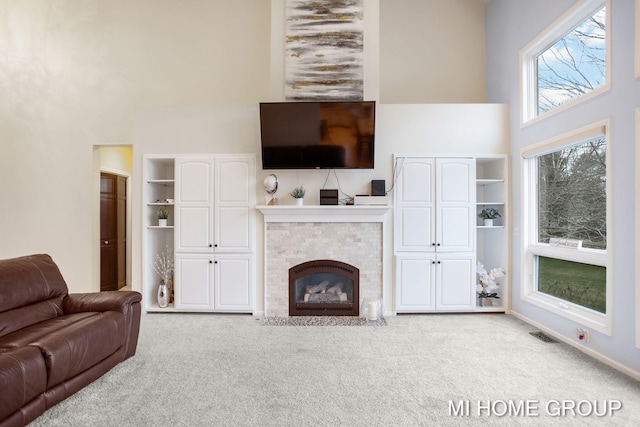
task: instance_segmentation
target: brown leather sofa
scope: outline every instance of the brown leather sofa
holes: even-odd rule
[[[79,294],[68,294],[67,286],[58,268],[50,256],[40,254],[0,261],[0,427],[26,425],[50,408],[98,378],[120,362],[136,354],[141,312],[139,292],[120,291]]]

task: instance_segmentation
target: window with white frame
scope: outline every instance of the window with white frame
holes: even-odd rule
[[[608,38],[607,34],[608,22],[607,13],[609,0],[583,0],[521,51],[522,83],[522,121],[525,123],[545,114],[562,109],[577,102],[600,93],[608,88],[607,72],[609,60]]]
[[[595,329],[608,333],[610,310],[611,272],[609,268],[608,231],[610,213],[608,193],[609,183],[609,142],[607,136],[608,123],[603,122],[523,150],[523,160],[525,205],[523,223],[525,228],[524,275],[524,298],[535,304],[543,307]]]

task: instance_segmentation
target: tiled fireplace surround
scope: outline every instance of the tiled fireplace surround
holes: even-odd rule
[[[289,313],[289,268],[304,262],[322,259],[338,260],[352,265],[360,270],[360,300],[371,298],[383,298],[383,274],[382,270],[383,244],[383,220],[388,208],[375,206],[263,206],[258,208],[263,212],[265,224],[265,317],[287,317]]]

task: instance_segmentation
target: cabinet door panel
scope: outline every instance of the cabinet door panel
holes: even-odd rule
[[[444,159],[438,159],[438,169],[439,173],[438,178],[439,187],[438,185],[439,195],[438,202],[453,203],[470,203],[471,199],[472,180],[475,176],[472,172],[473,161],[465,159],[458,160]]]
[[[250,250],[250,223],[251,213],[249,207],[218,207],[218,224],[220,225],[217,234],[218,238],[216,251],[246,252]]]
[[[211,208],[207,206],[179,206],[176,211],[178,223],[175,230],[176,236],[176,252],[212,252],[212,230]]]
[[[471,310],[475,305],[475,296],[474,273],[475,258],[472,253],[467,255],[439,255],[438,258],[436,284],[437,282],[437,296],[436,308],[443,311],[450,310]]]
[[[225,311],[248,312],[252,311],[251,285],[252,256],[238,256],[230,255],[228,256],[216,256],[216,268],[215,307],[217,311]]]
[[[212,256],[190,255],[177,255],[176,258],[174,280],[174,287],[175,305],[176,309],[191,310],[209,310],[213,309],[212,287],[212,273],[213,267],[212,260]]]
[[[250,202],[250,191],[252,188],[249,181],[250,173],[249,169],[251,165],[248,159],[237,160],[221,158],[216,160],[216,180],[219,184],[217,189],[218,193],[217,203],[226,204],[226,203],[239,204]]]
[[[176,203],[193,203],[204,204],[211,203],[213,199],[213,188],[212,184],[213,172],[213,165],[211,160],[205,159],[200,159],[196,160],[190,159],[177,159],[177,178],[178,184],[177,188]]]
[[[472,250],[474,242],[473,238],[475,229],[474,224],[470,222],[469,217],[474,214],[471,206],[463,206],[459,207],[444,207],[440,208],[440,226],[437,232],[438,235],[437,240],[440,245],[437,250],[440,252],[463,252]]]
[[[436,239],[439,252],[469,252],[475,250],[475,161],[471,159],[443,159],[436,159],[437,180],[436,203],[437,208],[436,213]]]
[[[435,240],[435,200],[434,196],[435,186],[434,176],[435,170],[434,158],[409,158],[402,161],[402,172],[398,178],[398,186],[396,196],[396,234],[395,245],[396,251],[433,251]]]
[[[425,257],[409,257],[401,256],[396,258],[396,285],[397,283],[396,298],[397,302],[396,311],[401,312],[414,312],[429,311],[434,309],[434,300],[435,290],[434,286],[435,274],[435,269],[434,258],[428,255]]]
[[[406,159],[403,164],[402,168],[401,182],[402,188],[400,192],[400,198],[403,203],[434,203],[433,193],[434,189],[434,160],[427,158],[418,158],[416,159]]]
[[[432,243],[435,241],[432,235],[432,228],[430,219],[432,215],[432,208],[428,207],[402,207],[399,212],[401,227],[400,241],[398,244],[398,250],[407,251],[433,251]]]

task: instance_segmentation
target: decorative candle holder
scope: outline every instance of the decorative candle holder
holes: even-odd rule
[[[381,299],[377,298],[364,298],[362,302],[360,313],[362,318],[363,317],[368,321],[375,321],[380,320],[383,316],[383,309]]]

